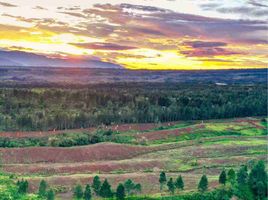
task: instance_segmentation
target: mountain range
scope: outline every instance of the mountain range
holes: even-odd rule
[[[73,59],[67,58],[69,59],[57,58],[51,58],[44,55],[39,55],[37,54],[20,51],[8,51],[0,50],[0,66],[4,66],[5,67],[9,66],[24,67],[28,66],[41,67],[73,67],[94,68],[117,68],[115,69],[123,68],[119,65],[115,64],[98,60],[86,59]]]

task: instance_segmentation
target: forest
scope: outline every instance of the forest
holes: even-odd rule
[[[265,116],[267,112],[267,84],[255,84],[251,85],[239,84],[222,85],[208,84],[184,84],[152,83],[114,83],[112,84],[101,84],[84,87],[61,88],[57,87],[52,88],[40,87],[14,88],[0,88],[0,131],[31,131],[72,129],[77,128],[95,127],[100,125],[104,125],[128,123],[153,123],[183,120],[202,120],[254,116]]]

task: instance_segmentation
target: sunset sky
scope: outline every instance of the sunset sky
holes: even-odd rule
[[[216,69],[239,68],[266,68],[268,63],[268,4],[266,0],[156,0],[80,0],[73,1],[68,0],[0,0],[0,49],[6,51],[18,50],[43,55],[53,58],[91,60],[110,63],[132,69]]]

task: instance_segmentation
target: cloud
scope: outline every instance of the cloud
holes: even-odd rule
[[[258,1],[258,2],[255,0],[249,0],[248,2],[249,4],[254,6],[268,8],[267,1]]]
[[[184,42],[184,45],[188,46],[191,49],[185,51],[183,50],[179,52],[189,57],[208,57],[221,56],[225,56],[237,54],[239,53],[226,49],[227,43],[221,42],[202,41],[190,41],[188,42]]]
[[[239,6],[241,7],[221,7],[217,9],[218,12],[225,13],[225,14],[234,13],[241,14],[249,16],[249,15],[257,17],[258,16],[268,16],[268,9],[260,9],[258,6],[257,8],[244,6]]]
[[[217,47],[215,48],[198,48],[187,51],[183,51],[179,52],[181,53],[188,57],[208,57],[221,56],[225,56],[239,54],[236,52],[232,51],[222,48]]]
[[[0,2],[0,5],[6,7],[19,7],[16,5],[4,2]]]
[[[34,7],[33,8],[33,9],[40,10],[48,10],[48,9],[41,6],[36,6]]]
[[[198,48],[209,47],[217,47],[226,46],[227,44],[228,43],[220,42],[214,42],[198,41],[194,41],[190,42],[186,42],[185,44],[189,45],[194,48]]]
[[[80,13],[73,12],[69,12],[65,11],[66,12],[58,12],[64,14],[65,14],[76,17],[83,18],[88,18],[86,16]]]
[[[76,46],[89,49],[102,50],[127,50],[134,49],[137,47],[126,46],[120,45],[109,43],[72,43],[70,44]]]

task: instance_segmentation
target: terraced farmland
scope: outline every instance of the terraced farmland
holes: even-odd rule
[[[110,136],[108,141],[103,141],[89,145],[65,147],[54,147],[47,143],[42,146],[31,146],[16,148],[1,148],[0,150],[3,172],[14,173],[25,179],[29,180],[31,191],[36,191],[41,179],[45,179],[48,183],[59,191],[57,195],[66,199],[70,199],[72,195],[72,189],[75,184],[80,183],[85,184],[91,181],[97,173],[102,179],[107,178],[114,188],[118,183],[130,178],[142,184],[144,194],[159,194],[158,178],[161,171],[166,171],[168,175],[174,178],[180,174],[184,177],[186,191],[196,190],[198,181],[204,172],[208,175],[210,188],[216,187],[218,183],[218,174],[224,168],[237,168],[243,163],[249,163],[255,160],[266,159],[267,153],[267,119],[259,118],[244,118],[242,119],[233,119],[219,120],[178,122],[162,124],[138,124],[116,125],[109,127],[60,131],[40,132],[0,133],[1,138],[6,138],[15,142],[24,139],[35,137],[39,140],[49,141],[56,135],[67,134],[77,134],[96,135],[100,129],[112,130],[117,138],[128,138],[124,140],[113,140],[114,135]]]

